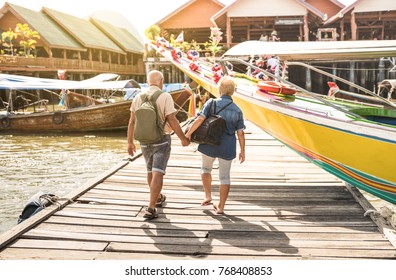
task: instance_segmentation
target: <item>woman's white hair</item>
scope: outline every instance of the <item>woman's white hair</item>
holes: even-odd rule
[[[221,78],[219,82],[219,90],[220,94],[224,94],[229,96],[233,95],[236,86],[235,83],[232,78],[228,77],[229,76],[225,76]]]

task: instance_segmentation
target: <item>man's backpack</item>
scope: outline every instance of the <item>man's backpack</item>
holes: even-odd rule
[[[134,138],[143,144],[147,144],[159,142],[163,137],[164,128],[164,124],[161,120],[157,109],[156,102],[159,96],[162,92],[161,90],[157,90],[151,97],[146,94],[141,94],[140,97],[142,101],[141,105],[135,112]]]

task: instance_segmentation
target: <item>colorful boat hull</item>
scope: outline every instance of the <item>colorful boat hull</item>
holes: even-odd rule
[[[235,77],[237,89],[233,97],[234,101],[240,106],[246,118],[312,162],[343,180],[357,187],[396,205],[396,127],[389,125],[383,125],[349,115],[319,102],[315,99],[298,96],[290,100],[265,96],[261,94],[256,94],[257,86],[255,82],[250,79]],[[181,59],[174,60],[166,50],[158,49],[158,51],[168,59],[189,77],[215,96],[219,95],[217,84],[211,78],[210,73],[205,75],[205,67],[200,68],[200,71],[192,70],[188,67],[188,61]]]
[[[396,205],[396,176],[394,159],[388,155],[396,155],[396,142],[385,138],[379,138],[371,133],[355,133],[355,124],[348,125],[341,129],[335,120],[331,120],[324,123],[320,122],[320,116],[313,116],[309,119],[303,116],[307,113],[284,112],[270,104],[244,97],[235,94],[234,99],[243,111],[245,117],[276,138],[312,162],[347,182]]]

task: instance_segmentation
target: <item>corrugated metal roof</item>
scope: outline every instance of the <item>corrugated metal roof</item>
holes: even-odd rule
[[[391,10],[395,11],[396,9],[396,1],[392,0],[358,0],[356,3],[354,11],[355,13],[370,12],[387,11]]]
[[[117,27],[111,24],[95,18],[91,17],[90,21],[109,37],[121,47],[124,51],[142,54],[144,51],[144,47],[142,43],[136,38],[127,30],[125,28]]]
[[[17,17],[22,17],[25,22],[34,30],[38,32],[40,36],[42,41],[47,43],[49,47],[54,48],[61,48],[86,51],[86,49],[75,40],[66,32],[64,32],[61,28],[45,15],[41,13],[22,7],[9,3],[4,4],[9,6],[11,10],[13,10]]]
[[[43,8],[41,11],[47,15],[73,36],[73,37],[85,47],[89,48],[93,48],[111,51],[124,54],[126,53],[119,47],[109,38],[102,32],[91,22],[80,18],[47,8]]]

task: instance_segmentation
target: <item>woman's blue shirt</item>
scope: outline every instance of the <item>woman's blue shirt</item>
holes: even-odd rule
[[[208,156],[221,158],[227,160],[233,160],[236,156],[236,137],[235,132],[238,130],[243,130],[246,128],[244,123],[243,114],[240,108],[234,103],[228,106],[218,114],[225,119],[226,123],[226,130],[223,132],[221,144],[219,146],[215,146],[206,144],[200,144],[198,147],[198,151]],[[214,114],[214,104],[212,105],[211,112],[209,112],[211,102],[216,102],[216,114],[224,107],[232,101],[231,96],[223,95],[221,97],[216,99],[210,100],[204,104],[199,114],[207,117],[211,114]]]

